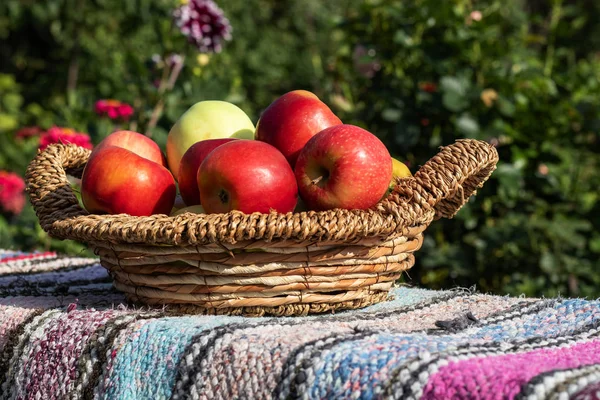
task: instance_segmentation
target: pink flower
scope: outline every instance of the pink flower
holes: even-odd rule
[[[105,100],[100,100],[95,103],[95,111],[98,115],[103,116],[107,116],[112,120],[119,119],[128,120],[132,116],[134,111],[132,106],[126,103],[117,100],[111,99],[103,99]]]
[[[0,171],[0,211],[16,215],[20,214],[25,204],[25,196],[24,194],[25,184],[22,178],[15,173],[4,171]]]
[[[118,108],[118,113],[123,119],[127,120],[132,116],[134,111],[132,106],[129,106],[131,105],[125,103],[121,103],[121,104]]]
[[[474,21],[481,21],[482,17],[482,15],[481,11],[475,10],[470,13],[470,19]]]
[[[64,144],[72,144],[89,149],[93,147],[90,137],[85,133],[77,132],[71,128],[67,128],[54,126],[40,136],[40,145],[39,149],[42,150],[51,144],[59,143]]]
[[[18,139],[25,139],[33,137],[37,137],[41,135],[44,131],[39,127],[35,126],[30,126],[28,127],[24,127],[18,130],[15,134],[15,138]]]

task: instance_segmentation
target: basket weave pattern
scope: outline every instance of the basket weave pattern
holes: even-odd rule
[[[52,145],[38,155],[29,165],[26,176],[28,192],[43,229],[53,237],[87,242],[100,258],[102,265],[111,272],[116,288],[126,293],[130,300],[152,305],[166,304],[198,313],[261,315],[295,315],[361,307],[384,300],[395,281],[414,264],[414,252],[421,247],[423,232],[434,219],[453,216],[486,180],[495,168],[498,157],[496,149],[483,141],[461,140],[444,148],[417,171],[414,177],[401,179],[391,194],[369,210],[334,210],[318,212],[249,214],[238,212],[204,215],[185,213],[173,217],[162,215],[135,217],[127,215],[92,215],[82,208],[70,186],[67,175],[80,176],[90,152],[77,146]]]

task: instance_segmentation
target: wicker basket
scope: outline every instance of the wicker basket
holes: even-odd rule
[[[442,217],[451,218],[493,171],[498,159],[497,151],[487,143],[474,140],[461,140],[447,147],[421,167],[414,177],[400,180],[393,193],[369,210],[340,210],[278,214],[244,214],[240,212],[205,215],[186,213],[172,217],[163,215],[136,217],[125,215],[91,215],[81,207],[67,179],[67,175],[80,176],[90,152],[77,146],[54,145],[39,153],[29,165],[26,176],[28,192],[43,229],[55,238],[78,240],[89,244],[112,275],[115,287],[126,294],[130,301],[152,305],[166,305],[194,313],[251,315],[298,315],[361,307],[385,300],[394,282],[415,263],[413,253],[422,245],[422,233],[433,220]]]

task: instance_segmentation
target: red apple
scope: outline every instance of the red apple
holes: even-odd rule
[[[202,163],[198,172],[198,184],[202,205],[207,213],[225,213],[235,209],[248,214],[255,212],[268,213],[272,210],[282,213],[293,212],[297,202],[298,190],[293,171],[284,156],[272,146],[263,142],[248,140],[237,140],[222,145],[211,152]]]
[[[169,214],[174,204],[176,193],[176,187],[174,179],[169,170],[158,164],[121,147],[111,146],[107,146],[93,152],[88,161],[83,173],[81,185],[81,193],[84,206],[90,213],[129,214],[135,216],[148,216],[154,214]]]
[[[184,154],[181,160],[178,171],[179,185],[180,193],[186,205],[189,206],[200,204],[200,198],[197,180],[198,171],[201,164],[208,154],[218,147],[223,144],[238,139],[232,138],[226,138],[224,139],[212,139],[200,141],[192,145]]]
[[[266,108],[261,116],[256,129],[256,139],[270,144],[277,148],[287,159],[293,169],[300,151],[311,137],[322,130],[331,126],[342,124],[341,120],[317,96],[310,92],[302,90],[295,90],[282,95]]]
[[[132,131],[122,130],[111,133],[95,147],[94,152],[108,146],[114,146],[123,148],[133,152],[138,155],[166,167],[167,165],[166,159],[159,146],[153,140],[142,134]]]
[[[392,159],[384,144],[374,135],[364,129],[351,125],[338,125],[323,130],[310,139],[299,155],[295,169],[300,195],[310,209],[317,210],[325,210],[337,208],[352,209],[366,209],[371,207],[379,201],[385,193],[392,177]]]

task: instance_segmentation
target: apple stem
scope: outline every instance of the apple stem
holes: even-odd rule
[[[320,176],[310,182],[314,185],[315,185],[319,183],[324,177],[322,174],[321,176]]]

